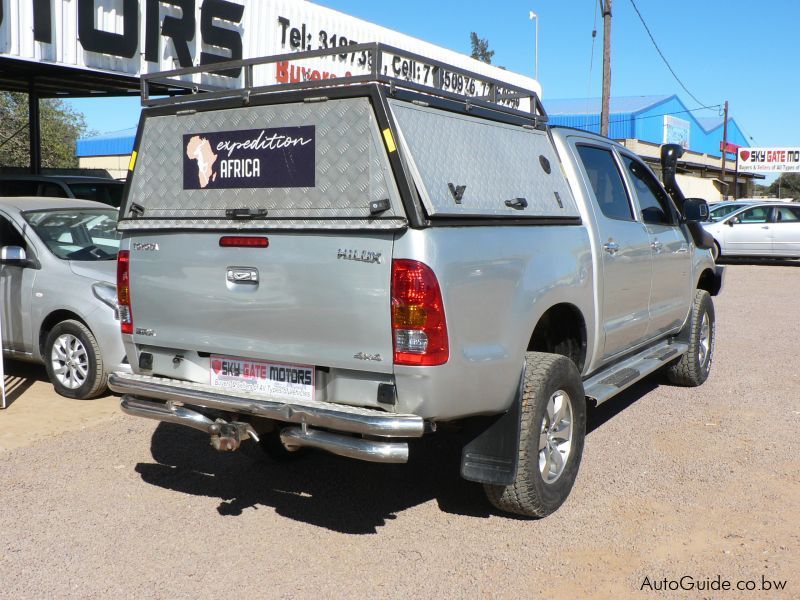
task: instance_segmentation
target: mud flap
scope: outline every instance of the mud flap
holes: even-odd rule
[[[521,409],[524,369],[520,381],[515,399],[507,412],[492,419],[478,435],[464,446],[462,453],[461,468],[461,476],[465,479],[473,482],[496,485],[511,485],[515,481],[518,467],[521,420]]]

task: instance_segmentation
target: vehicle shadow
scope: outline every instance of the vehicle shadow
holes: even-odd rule
[[[4,376],[3,380],[7,407],[17,400],[38,381],[49,382],[43,366],[25,362],[5,359],[4,364]]]
[[[150,451],[156,463],[139,463],[135,469],[146,483],[186,494],[219,498],[218,512],[225,516],[238,516],[247,508],[272,507],[280,515],[342,533],[355,534],[372,534],[403,510],[435,500],[441,510],[448,513],[484,518],[496,513],[485,497],[481,486],[464,480],[459,475],[461,445],[458,440],[459,433],[445,433],[413,441],[408,464],[379,464],[356,461],[312,450],[301,458],[287,462],[273,461],[253,446],[247,452],[221,453],[211,449],[206,434],[173,424],[160,423],[153,434]]]
[[[277,462],[262,454],[254,444],[235,453],[220,453],[211,448],[206,434],[179,425],[159,423],[151,439],[151,453],[155,463],[138,463],[135,469],[146,483],[185,494],[215,498],[221,500],[217,510],[222,516],[238,516],[248,508],[271,507],[280,515],[342,533],[355,534],[372,534],[402,511],[435,500],[442,512],[480,518],[498,514],[486,499],[481,486],[462,479],[459,474],[461,449],[468,435],[465,431],[443,431],[411,443],[409,463],[399,465],[374,464],[339,457],[322,452],[310,451],[303,457],[289,462]],[[651,377],[639,382],[610,401],[588,411],[587,433],[591,434],[659,385],[658,380]]]

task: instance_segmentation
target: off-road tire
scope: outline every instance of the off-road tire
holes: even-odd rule
[[[512,485],[484,485],[485,492],[492,505],[501,511],[529,517],[544,517],[558,509],[568,496],[576,479],[581,459],[585,436],[586,422],[586,403],[581,377],[574,363],[566,357],[547,353],[527,352],[523,384],[519,454],[519,460],[516,479]],[[572,434],[570,451],[562,472],[552,483],[546,483],[539,466],[540,440],[547,405],[552,395],[561,390],[568,395],[572,410]]]
[[[62,396],[75,399],[91,399],[104,393],[107,389],[107,382],[108,372],[106,371],[99,345],[95,337],[89,328],[81,322],[74,320],[66,320],[57,324],[48,334],[44,345],[43,356],[48,377],[53,385],[56,392]],[[53,361],[53,347],[61,336],[71,336],[79,341],[85,351],[87,372],[83,383],[77,387],[70,387],[59,381]]]
[[[667,367],[666,374],[670,383],[681,386],[690,387],[695,387],[704,383],[708,377],[712,365],[715,346],[715,334],[716,330],[714,306],[711,297],[706,290],[696,290],[689,320],[686,326],[687,328],[680,337],[689,342],[689,349],[681,358]],[[708,320],[707,345],[703,341],[703,320],[706,315]]]

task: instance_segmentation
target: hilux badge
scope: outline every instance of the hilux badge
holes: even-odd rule
[[[342,249],[338,249],[337,254],[337,259],[342,260],[348,260],[369,263],[381,263],[382,253],[378,252],[363,250]]]

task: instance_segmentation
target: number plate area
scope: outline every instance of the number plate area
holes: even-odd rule
[[[212,387],[233,391],[244,391],[262,394],[272,399],[292,401],[301,400],[314,400],[315,386],[315,369],[311,366],[262,361],[215,355],[210,356],[210,383]]]

